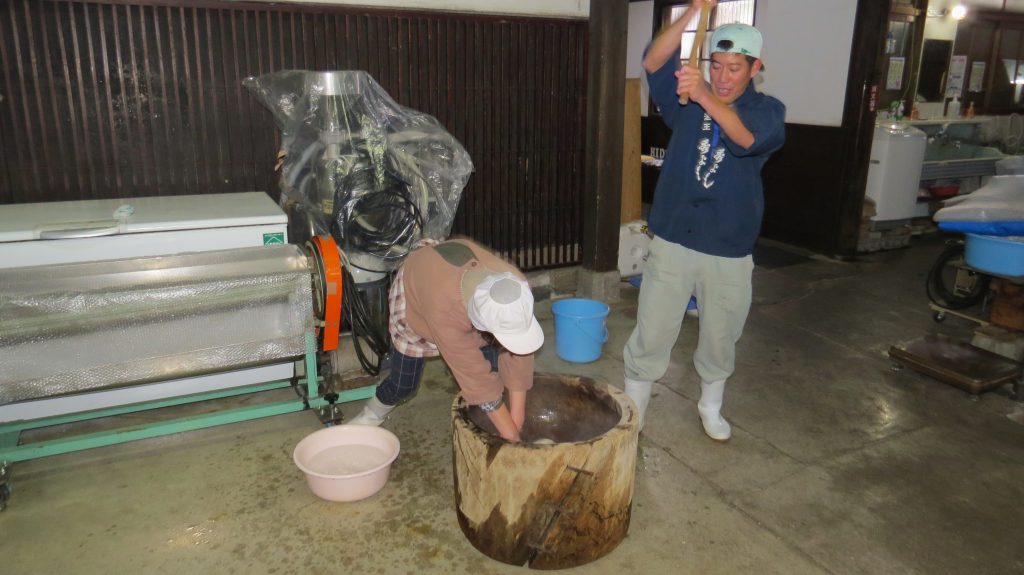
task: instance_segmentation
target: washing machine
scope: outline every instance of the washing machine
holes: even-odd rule
[[[910,219],[914,217],[920,183],[920,179],[927,141],[927,136],[923,131],[906,124],[897,122],[876,124],[874,133],[867,179],[866,196],[872,199],[876,206],[876,215],[872,217],[872,221],[886,221]]]

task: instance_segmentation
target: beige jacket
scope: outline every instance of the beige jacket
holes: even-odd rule
[[[420,248],[409,255],[404,263],[404,285],[406,300],[406,321],[413,331],[436,346],[453,374],[467,403],[474,405],[493,401],[501,397],[504,389],[523,391],[533,387],[534,355],[519,356],[502,349],[498,361],[498,372],[494,373],[480,349],[488,343],[469,320],[467,302],[474,289],[487,275],[509,271],[526,279],[517,268],[471,240],[461,239],[443,242],[437,246]]]

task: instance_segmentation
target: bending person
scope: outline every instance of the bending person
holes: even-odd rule
[[[389,363],[390,372],[352,424],[379,426],[393,409],[417,390],[422,376],[425,358],[440,355],[448,365],[467,403],[479,406],[488,416],[501,436],[510,441],[518,441],[525,416],[526,393],[533,386],[534,354],[543,344],[544,334],[534,315],[534,299],[524,276],[516,267],[471,240],[457,239],[417,249],[408,256],[394,278],[389,297],[391,346]],[[508,389],[508,406],[502,399]]]

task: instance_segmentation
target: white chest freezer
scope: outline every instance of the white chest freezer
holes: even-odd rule
[[[287,217],[275,202],[263,192],[239,193],[37,203],[0,206],[0,268],[5,268],[175,254],[287,243]]]
[[[201,252],[287,243],[287,216],[270,197],[261,192],[58,202],[0,206],[0,269]],[[294,376],[294,362],[277,364],[184,379],[0,405],[0,422],[39,418],[220,390],[261,382],[288,379]]]

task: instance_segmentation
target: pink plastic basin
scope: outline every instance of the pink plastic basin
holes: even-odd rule
[[[394,434],[384,428],[356,425],[341,425],[323,429],[310,434],[298,443],[293,452],[293,459],[298,468],[304,472],[311,491],[317,496],[330,501],[355,501],[369,497],[382,489],[388,479],[391,465],[400,452],[400,442]]]

